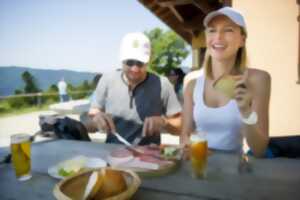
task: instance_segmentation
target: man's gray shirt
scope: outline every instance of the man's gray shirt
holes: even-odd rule
[[[130,91],[128,85],[124,79],[123,71],[118,71],[113,73],[105,75],[102,77],[97,86],[95,93],[95,97],[91,105],[92,107],[101,109],[106,113],[111,114],[114,122],[116,126],[117,132],[131,142],[137,137],[141,137],[144,118],[152,116],[171,116],[180,112],[181,112],[181,106],[177,98],[172,85],[167,78],[158,76],[150,73],[147,74],[147,78],[141,83],[134,88],[134,90]],[[119,143],[117,139],[109,133],[106,142]],[[153,143],[160,143],[160,139],[154,139]]]

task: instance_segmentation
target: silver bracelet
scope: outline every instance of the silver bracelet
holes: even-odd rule
[[[255,125],[257,123],[258,119],[257,113],[254,111],[252,111],[250,115],[246,118],[245,118],[242,116],[241,118],[242,122],[248,125]]]

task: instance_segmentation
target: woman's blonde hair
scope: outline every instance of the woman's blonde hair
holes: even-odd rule
[[[247,59],[246,44],[243,45],[243,46],[238,49],[236,56],[234,67],[234,72],[239,73],[244,71],[247,67]],[[214,78],[212,72],[212,61],[211,57],[208,52],[207,50],[206,53],[203,65],[204,65],[205,75],[210,78],[212,79]],[[245,40],[247,36],[247,35],[246,31],[241,26],[241,34],[245,36]]]

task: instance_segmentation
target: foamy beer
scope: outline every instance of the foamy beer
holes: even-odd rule
[[[192,135],[191,134],[190,140],[191,144],[190,145],[190,156],[193,175],[193,177],[198,178],[204,178],[206,170],[208,153],[207,141],[203,133],[203,135],[199,134],[201,133],[197,133]]]
[[[11,148],[12,160],[13,166],[15,170],[16,177],[21,181],[27,180],[31,178],[31,164],[30,147],[30,143],[31,143],[30,139],[30,135],[24,134],[16,134],[11,136]]]

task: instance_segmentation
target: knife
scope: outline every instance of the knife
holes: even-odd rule
[[[136,153],[140,154],[144,154],[144,151],[143,151],[139,149],[134,148],[134,146],[130,143],[123,137],[118,133],[116,132],[112,133],[117,137],[117,139],[121,142],[126,146],[127,146],[127,148]]]
[[[129,147],[133,147],[131,143],[130,143],[118,133],[116,132],[112,133],[117,137],[117,139],[125,145]]]

